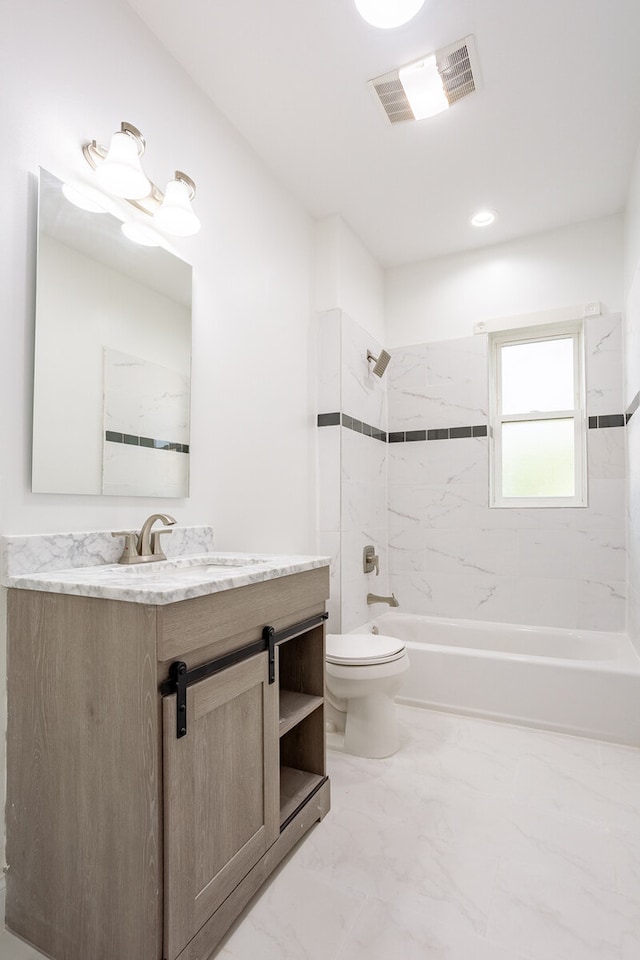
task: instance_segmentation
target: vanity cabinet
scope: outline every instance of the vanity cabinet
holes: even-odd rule
[[[328,593],[328,567],[319,568],[167,605],[152,605],[16,589],[9,589],[7,875],[6,921],[8,928],[57,960],[206,960],[228,928],[283,857],[329,809],[329,783],[326,776],[324,730],[324,606]]]

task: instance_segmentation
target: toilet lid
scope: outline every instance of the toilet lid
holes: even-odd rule
[[[384,635],[364,634],[327,634],[326,658],[329,663],[348,665],[363,665],[388,662],[400,658],[405,650],[405,644],[395,638]]]

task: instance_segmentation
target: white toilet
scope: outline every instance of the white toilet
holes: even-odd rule
[[[409,659],[403,642],[389,636],[369,634],[328,634],[326,649],[326,715],[329,746],[338,736],[340,745],[345,752],[366,758],[383,758],[394,754],[399,749],[399,735],[394,698],[402,684],[402,677],[409,667]]]

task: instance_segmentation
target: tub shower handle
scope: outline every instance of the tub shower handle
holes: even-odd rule
[[[375,547],[372,545],[366,545],[363,550],[363,569],[364,573],[370,573],[375,569],[376,576],[379,575],[379,558],[375,553]]]

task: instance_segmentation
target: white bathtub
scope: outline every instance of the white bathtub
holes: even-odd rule
[[[358,628],[361,633],[376,627],[378,632],[405,640],[411,665],[398,698],[399,702],[518,723],[640,746],[640,660],[627,636],[621,634],[523,626],[498,623],[456,620],[389,612]]]

